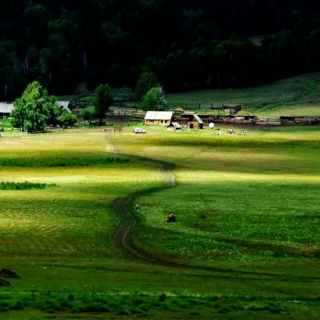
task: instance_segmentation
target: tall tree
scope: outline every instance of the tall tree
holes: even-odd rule
[[[144,95],[152,88],[159,86],[159,84],[158,79],[154,73],[150,72],[146,72],[142,73],[137,83],[135,90],[136,98],[140,101],[141,101]]]
[[[94,107],[88,107],[84,108],[80,113],[80,115],[84,120],[88,121],[92,121],[96,119],[97,117],[96,111]]]
[[[61,127],[66,128],[69,126],[69,127],[73,127],[73,125],[77,122],[77,118],[75,114],[71,114],[64,110],[61,114],[57,119],[57,120]]]
[[[52,118],[52,114],[59,115],[59,110],[56,101],[55,97],[49,95],[46,89],[44,89],[40,83],[36,81],[28,85],[28,86],[22,95],[22,97],[14,101],[14,109],[11,115],[13,119],[13,126],[19,128],[24,131],[31,133],[35,131],[41,131],[48,125],[56,119]]]
[[[167,91],[181,91],[191,89],[241,87],[265,82],[290,75],[319,70],[320,64],[318,57],[320,50],[319,32],[320,28],[320,1],[312,0],[305,1],[299,0],[235,0],[221,1],[217,0],[187,1],[122,0],[114,1],[99,0],[91,1],[42,0],[37,1],[13,0],[1,0],[0,39],[0,100],[13,100],[20,96],[27,84],[37,80],[46,86],[50,93],[58,95],[73,93],[79,83],[85,83],[89,90],[94,90],[100,83],[107,83],[113,87],[135,87],[140,75],[141,79],[136,91],[139,101],[153,87],[159,86],[155,74]],[[148,77],[140,74],[148,69]],[[267,39],[261,43],[261,39],[268,35]],[[166,23],[162,23],[165,15]]]
[[[105,116],[106,112],[108,111],[113,102],[113,97],[111,93],[111,89],[108,84],[104,84],[106,85],[100,85],[95,91],[95,95],[93,103],[94,105],[97,116],[99,119],[100,125]]]
[[[143,110],[147,111],[152,110],[156,110],[160,108],[160,107],[164,107],[167,103],[165,99],[164,94],[162,88],[158,87],[157,88],[153,88],[143,97],[142,106]]]

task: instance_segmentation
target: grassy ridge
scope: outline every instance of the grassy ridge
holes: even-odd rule
[[[211,105],[218,106],[222,104],[242,104],[244,110],[239,114],[251,114],[268,117],[291,116],[320,116],[319,81],[319,73],[313,73],[282,80],[262,86],[244,89],[226,90],[209,90],[197,91],[180,94],[168,94],[167,98],[169,105],[176,108],[180,107],[184,108],[185,106],[198,108],[198,105],[201,104],[202,109],[210,109]]]

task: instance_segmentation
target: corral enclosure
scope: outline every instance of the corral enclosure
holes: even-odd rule
[[[230,136],[226,134],[227,127],[222,127],[223,135],[219,138],[215,130],[168,132],[163,127],[147,128],[147,135],[133,135],[131,126],[115,133],[94,129],[77,129],[48,135],[22,135],[15,137],[2,137],[0,143],[1,182],[24,182],[46,184],[49,188],[24,190],[0,190],[1,243],[0,252],[0,267],[14,270],[21,276],[20,280],[10,280],[11,287],[0,288],[0,299],[5,303],[1,310],[0,317],[43,317],[52,312],[68,319],[72,313],[90,318],[90,311],[100,312],[99,316],[112,317],[135,314],[149,318],[161,318],[190,317],[191,313],[203,318],[216,317],[223,314],[229,317],[274,317],[285,314],[298,319],[306,314],[315,320],[320,314],[318,277],[320,236],[318,210],[319,206],[320,152],[319,126],[279,128],[267,132],[250,130],[248,136]],[[138,225],[132,235],[132,245],[144,252],[161,258],[162,263],[150,263],[129,258],[113,245],[111,239],[121,221],[117,218],[114,206],[116,199],[124,199],[138,193],[137,199],[128,202],[128,208],[133,210],[135,201],[140,203]],[[161,168],[163,163],[171,164],[177,185],[163,189],[168,174]],[[173,211],[177,217],[177,224],[166,224],[166,217]]]

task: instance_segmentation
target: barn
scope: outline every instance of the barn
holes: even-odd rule
[[[181,131],[182,129],[181,125],[177,122],[173,122],[168,126],[168,130],[173,131]]]
[[[204,123],[200,117],[196,114],[184,114],[180,116],[186,121],[187,128],[188,127],[191,129],[203,129],[204,127]]]
[[[62,109],[68,112],[68,113],[72,113],[72,106],[70,102],[71,101],[56,101],[56,103],[60,109]]]
[[[173,116],[173,112],[165,111],[148,111],[145,117],[145,125],[150,126],[164,126],[168,127],[171,123]]]
[[[0,119],[2,119],[6,117],[9,117],[11,113],[14,108],[14,105],[12,104],[7,103],[3,102],[1,103],[0,104]]]

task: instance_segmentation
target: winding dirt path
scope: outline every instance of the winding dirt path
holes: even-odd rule
[[[134,259],[150,263],[178,268],[186,268],[191,271],[197,271],[189,276],[198,276],[199,270],[206,273],[199,273],[200,277],[213,277],[229,279],[233,277],[238,280],[240,275],[244,279],[248,279],[258,281],[262,279],[275,279],[283,281],[297,282],[314,281],[319,281],[320,277],[298,276],[264,272],[255,272],[251,271],[226,269],[213,266],[190,265],[184,261],[168,261],[160,256],[155,257],[146,252],[140,250],[136,248],[132,240],[132,234],[139,220],[134,213],[131,213],[129,208],[135,199],[142,196],[147,196],[165,189],[175,187],[176,183],[175,177],[173,173],[174,165],[171,163],[164,162],[157,160],[142,157],[132,156],[136,159],[158,164],[160,172],[165,178],[165,182],[162,187],[152,188],[131,194],[126,197],[116,199],[114,206],[115,211],[121,222],[112,239],[113,244],[122,251],[125,255]],[[121,152],[117,145],[112,139],[113,135],[109,135],[108,141],[112,146],[113,152],[121,154]]]
[[[168,163],[161,163],[160,172],[165,178],[165,184],[161,187],[157,188],[153,188],[134,193],[123,198],[116,199],[114,206],[116,214],[121,219],[121,223],[113,237],[113,244],[118,248],[126,255],[131,257],[135,259],[142,260],[155,263],[160,262],[157,258],[152,257],[145,252],[138,250],[134,245],[132,241],[132,232],[137,224],[137,218],[134,214],[130,212],[129,206],[134,200],[136,198],[143,196],[151,195],[153,193],[169,188],[176,186],[175,177],[173,173],[172,174],[173,165]],[[157,161],[149,160],[152,162],[159,162]]]
[[[135,259],[151,262],[155,262],[158,260],[139,250],[135,247],[132,241],[132,233],[137,223],[137,218],[134,214],[130,212],[129,206],[134,200],[136,198],[149,195],[167,188],[174,187],[176,184],[175,177],[172,171],[174,167],[172,164],[146,158],[130,156],[136,158],[136,159],[158,164],[160,173],[165,176],[165,183],[162,187],[156,188],[152,188],[131,194],[126,197],[116,199],[114,206],[115,212],[120,220],[121,223],[113,236],[112,241],[115,247],[119,248],[125,255]],[[107,151],[117,154],[121,154],[120,150],[113,138],[114,133],[107,136]]]

